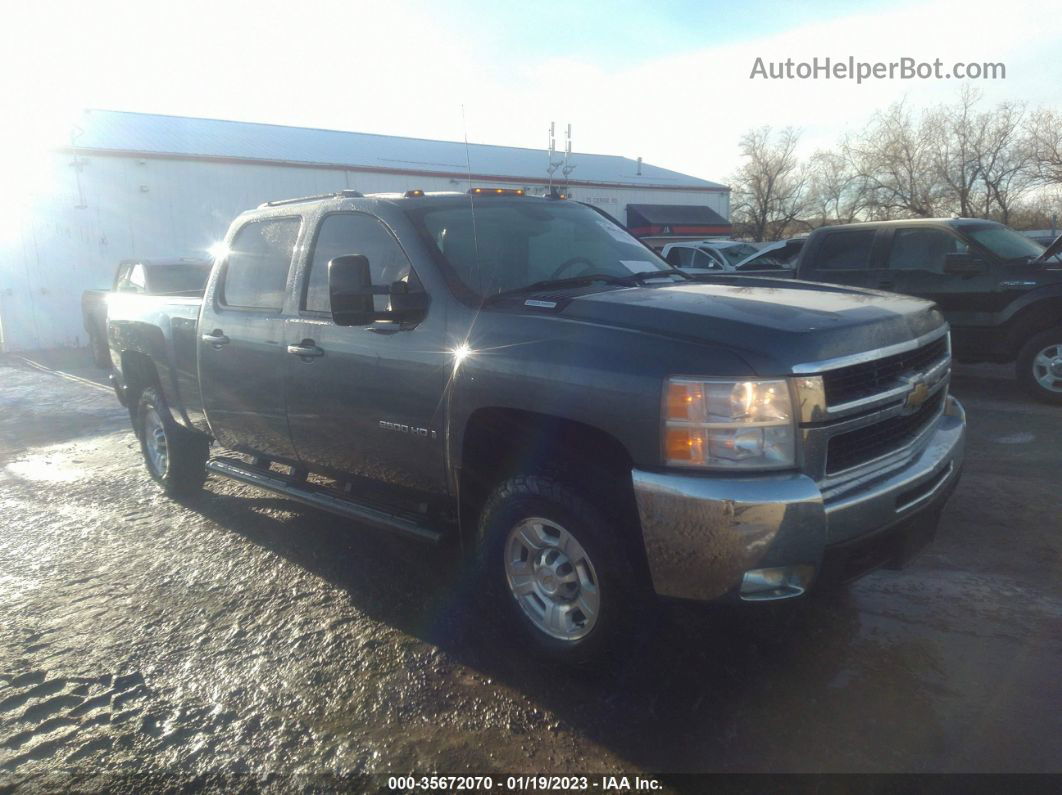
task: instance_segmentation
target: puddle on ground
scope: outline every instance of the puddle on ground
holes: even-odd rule
[[[68,461],[56,460],[44,455],[34,455],[21,460],[9,463],[3,469],[15,477],[25,480],[52,482],[71,482],[84,478],[85,472],[83,468],[78,466],[71,466]]]

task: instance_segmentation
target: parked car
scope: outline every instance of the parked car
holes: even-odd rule
[[[707,240],[685,241],[665,245],[660,254],[676,267],[688,267],[709,270],[727,270],[743,260],[760,252],[758,247],[746,242],[729,240],[705,239]]]
[[[107,299],[111,292],[179,296],[201,296],[210,270],[211,260],[188,258],[129,260],[123,261],[118,265],[111,290],[85,290],[82,295],[82,307],[83,323],[96,366],[108,370],[111,365],[106,333]]]
[[[791,268],[806,238],[796,238],[775,242],[759,247],[736,241],[686,241],[665,245],[660,254],[670,263],[690,275],[706,275],[710,274],[758,271],[785,271]]]
[[[369,525],[431,543],[452,539],[468,554],[477,603],[547,656],[572,663],[614,658],[653,620],[657,596],[706,601],[772,602],[848,579],[880,565],[898,566],[930,538],[963,463],[965,420],[961,405],[949,395],[948,328],[940,312],[927,301],[844,288],[735,275],[704,284],[689,280],[612,222],[583,205],[509,190],[458,194],[331,195],[268,203],[235,219],[201,300],[120,293],[112,297],[108,318],[116,394],[130,412],[150,476],[172,495],[199,489],[207,469]]]
[[[1062,246],[1062,237],[1047,249],[998,222],[962,218],[894,221],[826,227],[813,231],[797,265],[797,278],[898,292],[931,300],[939,306],[950,323],[956,359],[967,362],[1015,362],[1017,379],[1032,397],[1062,405],[1062,265],[1055,257]]]

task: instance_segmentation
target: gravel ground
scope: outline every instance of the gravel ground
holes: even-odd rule
[[[1011,383],[974,371],[957,376],[953,391],[967,404],[971,447],[965,476],[945,513],[937,541],[905,571],[873,573],[842,595],[776,608],[670,609],[653,644],[595,678],[544,668],[481,630],[453,553],[382,535],[246,486],[212,477],[202,495],[182,503],[164,498],[147,476],[125,412],[106,389],[46,373],[10,356],[0,360],[0,754],[0,784],[108,786],[116,782],[233,774],[254,786],[283,788],[315,776],[443,772],[658,773],[683,771],[1062,772],[1062,567],[1061,410],[1027,403]]]

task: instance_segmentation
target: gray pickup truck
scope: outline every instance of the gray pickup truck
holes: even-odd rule
[[[514,632],[553,659],[579,664],[602,659],[651,623],[660,598],[762,602],[787,599],[905,560],[930,539],[963,465],[965,422],[963,408],[948,393],[951,357],[947,324],[930,302],[849,288],[737,276],[691,282],[598,211],[568,200],[527,197],[520,191],[473,189],[467,194],[339,194],[266,203],[234,220],[202,300],[117,295],[108,318],[116,393],[130,411],[150,475],[172,494],[200,488],[208,471],[255,485],[368,525],[430,542],[452,539],[467,553],[484,608],[497,609]]]

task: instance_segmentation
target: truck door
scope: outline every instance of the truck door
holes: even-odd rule
[[[287,426],[284,397],[284,369],[287,355],[283,344],[284,322],[282,314],[288,278],[301,221],[297,216],[249,221],[236,232],[212,287],[205,297],[199,324],[198,362],[204,406],[213,433],[221,444],[232,449],[263,454],[273,458],[294,460],[295,454]]]
[[[887,271],[885,276],[892,290],[933,301],[939,306],[951,324],[956,327],[990,325],[996,278],[988,262],[980,272],[967,274],[949,274],[944,271],[945,255],[951,253],[968,253],[969,245],[949,228],[924,226],[898,227],[894,230],[887,258]]]
[[[327,262],[338,256],[361,254],[368,258],[375,286],[405,281],[410,292],[424,291],[400,243],[380,219],[364,212],[342,212],[325,215],[320,224],[303,273],[299,317],[288,321],[287,340],[292,347],[286,357],[288,420],[298,456],[310,469],[353,476],[400,498],[414,494],[437,495],[445,492],[444,396],[452,370],[452,357],[446,343],[443,312],[430,310],[419,323],[399,329],[395,324],[380,322],[370,326],[337,327],[331,319],[327,277]],[[392,296],[375,296],[378,311],[385,311]]]
[[[878,231],[873,228],[840,229],[819,233],[823,236],[813,250],[804,252],[809,255],[801,260],[800,267],[800,279],[861,287],[879,288],[875,275],[877,270],[875,239]]]

